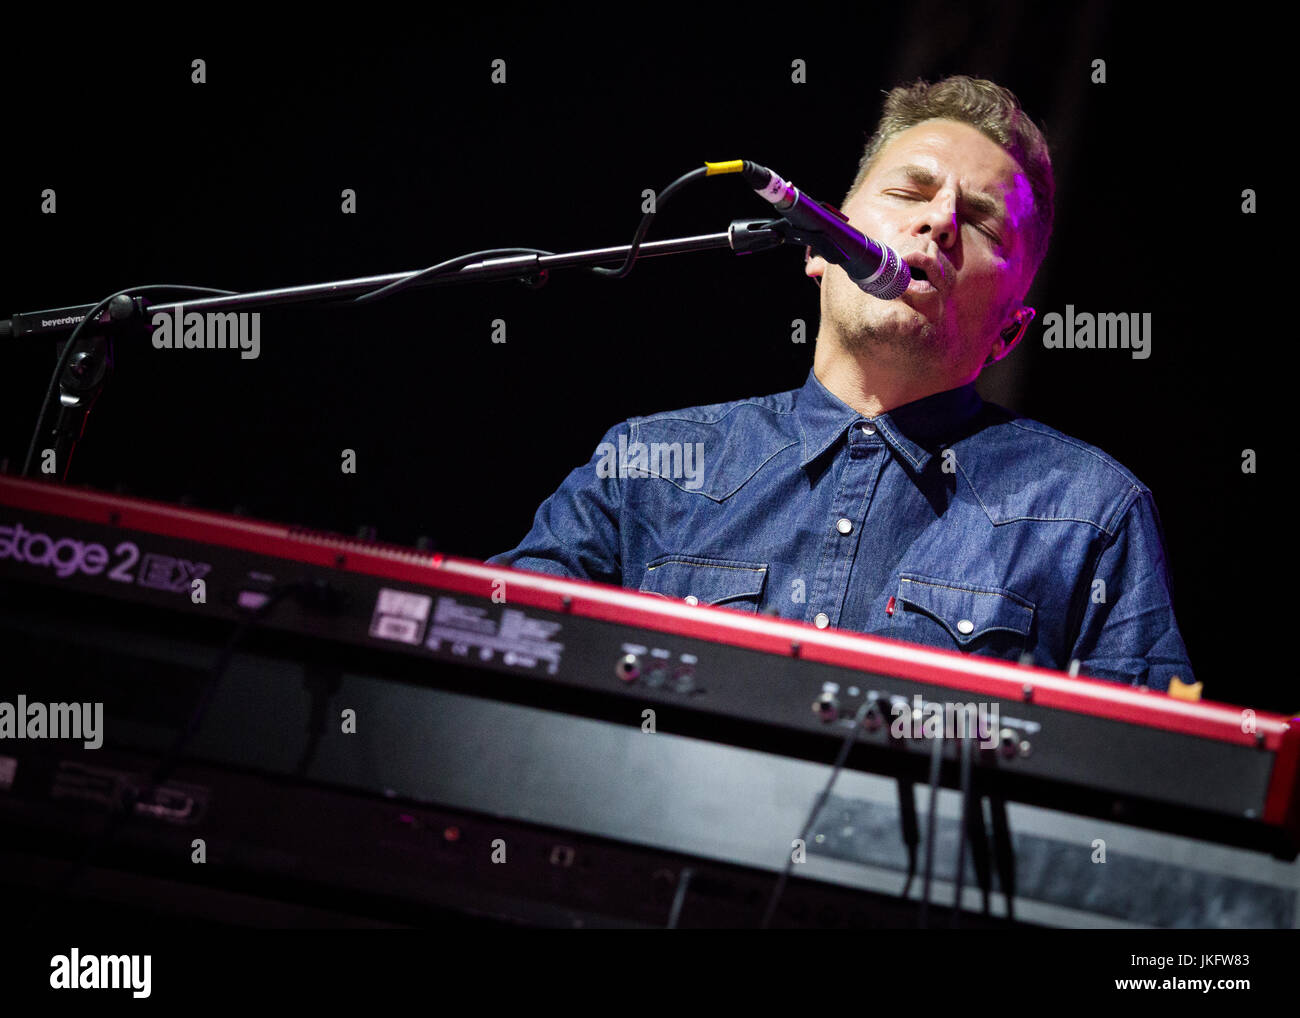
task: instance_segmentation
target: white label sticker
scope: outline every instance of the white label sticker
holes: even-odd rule
[[[422,640],[432,604],[431,596],[384,588],[380,590],[372,618],[370,633],[372,637],[418,645]]]

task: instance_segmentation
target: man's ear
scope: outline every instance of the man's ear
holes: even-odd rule
[[[1028,306],[1022,306],[1013,316],[1009,324],[1000,332],[1001,348],[996,348],[991,352],[985,363],[989,365],[1008,356],[1020,342],[1036,314],[1036,310]]]
[[[811,253],[811,246],[805,246],[805,274],[812,279],[820,286],[822,281],[821,277],[826,270],[828,262],[820,255],[814,256]]]

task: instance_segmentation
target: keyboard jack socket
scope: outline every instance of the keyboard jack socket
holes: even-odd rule
[[[629,653],[620,658],[615,668],[615,674],[622,681],[626,683],[634,682],[640,675],[640,661],[637,655]]]
[[[863,717],[862,726],[865,730],[872,732],[877,731],[885,725],[888,712],[888,702],[887,697],[871,695],[870,704]]]
[[[832,722],[838,715],[838,699],[832,692],[822,692],[812,705],[813,712],[818,715],[823,722]]]

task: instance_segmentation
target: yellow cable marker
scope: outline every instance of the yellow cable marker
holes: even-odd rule
[[[1194,683],[1185,683],[1177,676],[1172,676],[1167,694],[1172,698],[1187,701],[1196,702],[1200,700],[1203,687],[1203,683],[1199,681]]]
[[[711,176],[720,174],[735,173],[742,172],[744,160],[732,160],[721,162],[710,162],[706,161],[706,176]]]

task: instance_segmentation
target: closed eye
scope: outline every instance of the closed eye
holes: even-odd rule
[[[884,195],[911,201],[929,201],[925,196],[913,192],[892,190],[883,192]],[[996,244],[1001,245],[1001,238],[993,231],[987,227],[967,217],[965,222],[990,238]]]

